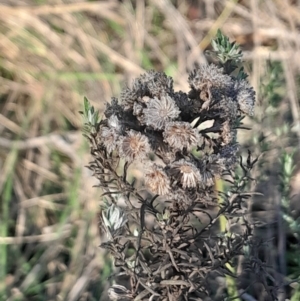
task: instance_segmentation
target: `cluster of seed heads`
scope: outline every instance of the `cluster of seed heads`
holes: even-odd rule
[[[254,107],[254,91],[246,80],[236,80],[232,77],[223,73],[223,69],[211,64],[194,70],[189,77],[189,83],[192,90],[188,93],[174,91],[172,78],[160,72],[150,71],[136,79],[131,88],[127,88],[122,91],[120,101],[114,99],[107,106],[105,113],[106,120],[102,120],[98,134],[99,143],[103,145],[108,155],[115,152],[126,162],[131,163],[135,161],[143,164],[145,184],[152,194],[165,195],[171,197],[179,190],[192,189],[198,190],[213,185],[215,177],[219,177],[225,170],[233,168],[238,148],[236,137],[237,129],[241,116],[246,113],[252,116]],[[209,128],[201,129],[201,125],[206,121],[211,121]],[[148,155],[152,155],[150,160]]]
[[[202,300],[202,295],[209,295],[208,281],[212,272],[218,271],[223,275],[227,263],[240,252],[249,234],[245,231],[237,235],[214,235],[210,232],[220,216],[228,214],[228,220],[237,215],[241,216],[243,198],[239,194],[238,187],[234,196],[226,195],[222,206],[218,204],[214,182],[225,175],[230,176],[234,171],[238,156],[237,131],[245,114],[253,115],[255,99],[255,92],[246,80],[227,74],[221,66],[210,64],[195,69],[188,77],[190,92],[175,91],[173,87],[173,79],[162,72],[149,71],[135,79],[131,87],[126,87],[121,93],[120,99],[113,98],[106,108],[103,119],[99,121],[95,111],[86,103],[85,114],[87,118],[87,136],[91,143],[91,153],[95,160],[89,166],[99,180],[107,206],[103,211],[103,224],[109,240],[101,245],[113,255],[115,266],[120,269],[120,275],[126,275],[129,281],[123,285],[116,284],[110,288],[109,295],[114,300]],[[134,181],[129,171],[131,166],[138,168],[141,175],[140,181]],[[208,206],[220,209],[213,216]]]

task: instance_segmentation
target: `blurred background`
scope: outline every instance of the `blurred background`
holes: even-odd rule
[[[0,0],[0,300],[108,300],[105,292],[110,284],[108,277],[113,271],[111,259],[99,246],[101,239],[99,228],[100,196],[101,192],[92,186],[98,184],[85,166],[91,159],[88,145],[81,133],[82,119],[78,112],[82,109],[84,95],[101,112],[112,96],[118,96],[122,88],[132,83],[132,79],[149,69],[164,71],[174,78],[176,90],[188,91],[187,76],[195,66],[208,62],[205,53],[218,29],[242,46],[245,69],[257,94],[257,104],[255,117],[245,120],[245,125],[253,129],[239,133],[243,150],[249,149],[260,158],[253,176],[257,180],[254,189],[265,194],[251,201],[252,218],[260,223],[255,234],[263,239],[273,239],[275,247],[265,253],[273,266],[291,280],[300,276],[299,228],[300,194],[299,152],[300,140],[300,0],[235,1],[217,0],[118,0],[96,1],[59,0]],[[296,285],[291,285],[287,297],[295,301],[300,300]],[[279,216],[283,216],[284,223],[279,223]]]

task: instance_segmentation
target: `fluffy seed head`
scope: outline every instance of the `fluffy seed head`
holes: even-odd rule
[[[144,118],[146,125],[147,125],[159,130],[163,129],[165,125],[167,122],[175,119],[179,116],[180,112],[174,101],[169,95],[164,95],[166,96],[163,96],[159,99],[155,97],[155,98],[150,99],[147,103],[147,108],[143,110],[144,114]]]
[[[230,122],[235,121],[238,115],[238,105],[236,101],[232,98],[228,96],[222,95],[221,99],[214,107],[214,108],[218,108],[220,115],[222,119],[226,119],[232,121]]]
[[[150,190],[152,192],[155,194],[162,195],[167,195],[170,191],[170,181],[167,175],[161,166],[159,166],[155,164],[149,166],[145,176],[145,183],[146,185]]]
[[[147,133],[147,136],[149,140],[149,142],[154,153],[167,165],[176,160],[176,154],[174,151],[168,144],[164,142],[163,137],[161,132],[155,131],[150,132],[152,133]]]
[[[198,185],[201,180],[201,175],[199,171],[194,164],[183,159],[180,160],[176,162],[175,162],[171,165],[170,172],[173,177],[179,180],[181,184],[184,189],[189,188],[194,188]]]
[[[200,165],[201,174],[203,182],[202,181],[203,186],[205,186],[209,187],[213,186],[215,182],[214,183],[215,178],[220,178],[221,174],[224,169],[224,167],[221,160],[220,161],[219,155],[213,154],[209,155],[207,155],[202,158]]]
[[[102,142],[105,147],[108,153],[111,153],[116,147],[118,143],[119,138],[121,129],[121,125],[116,115],[111,115],[107,120],[107,126],[103,126],[100,131],[100,141]]]
[[[246,114],[253,117],[254,113],[255,96],[255,92],[248,82],[246,80],[236,81],[235,86],[236,91],[237,95],[236,98],[239,106],[239,110]]]
[[[190,85],[194,90],[201,91],[205,92],[205,90],[209,90],[214,88],[228,90],[232,87],[233,83],[231,78],[229,75],[223,74],[223,68],[220,68],[213,64],[209,64],[211,65],[201,66],[193,71],[189,76],[188,80]]]
[[[139,99],[148,94],[148,90],[146,86],[142,83],[140,78],[138,78],[133,81],[132,88],[127,87],[122,90],[120,95],[122,107],[126,110],[132,110],[133,106]]]
[[[121,157],[125,158],[128,162],[132,162],[133,160],[140,159],[144,159],[146,156],[150,151],[150,146],[148,140],[148,138],[140,133],[133,130],[130,130],[127,135],[121,139],[119,147],[119,152]]]
[[[232,170],[236,164],[238,157],[237,158],[237,153],[239,149],[239,147],[238,143],[232,143],[222,148],[220,152],[220,157],[219,161],[223,163],[225,169]]]
[[[162,72],[158,72],[153,70],[149,70],[149,71],[142,75],[139,79],[141,83],[142,84],[147,87],[147,90],[152,97],[156,97],[160,98],[163,94],[168,94],[173,92],[173,79]]]
[[[117,146],[119,135],[117,131],[114,128],[102,127],[100,131],[100,141],[102,142],[106,149],[108,153],[112,153],[113,151]]]
[[[190,123],[184,122],[169,122],[168,124],[167,122],[165,129],[163,133],[164,141],[168,143],[171,147],[178,150],[183,150],[181,149],[186,148],[189,150],[200,142],[200,136],[198,133],[197,129],[193,129]]]

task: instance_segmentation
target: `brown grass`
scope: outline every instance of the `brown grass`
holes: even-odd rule
[[[100,200],[98,189],[92,189],[92,185],[96,184],[88,170],[84,167],[90,159],[88,149],[80,130],[82,122],[78,113],[82,108],[83,96],[87,96],[96,108],[101,109],[111,96],[118,94],[121,87],[149,68],[164,70],[175,78],[177,88],[186,89],[187,73],[194,65],[206,62],[204,52],[218,28],[242,46],[247,67],[251,74],[251,81],[258,92],[266,66],[266,60],[281,62],[283,67],[283,79],[287,87],[282,105],[286,112],[291,112],[292,123],[298,140],[296,144],[283,146],[293,148],[300,144],[299,76],[300,72],[300,1],[267,0],[263,1],[215,1],[211,0],[185,1],[156,0],[144,1],[84,1],[2,0],[0,7],[0,208],[1,223],[0,242],[0,284],[0,297],[5,300],[99,300],[102,290],[107,288],[106,282],[110,267],[105,262],[104,255],[98,247],[100,243],[98,216]],[[264,100],[258,98],[257,120],[262,120],[265,113],[262,109]],[[256,123],[253,128],[257,133],[261,133],[260,124]]]

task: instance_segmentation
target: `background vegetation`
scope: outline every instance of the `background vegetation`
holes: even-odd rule
[[[300,1],[264,0],[239,1],[211,0],[186,1],[156,0],[122,1],[2,0],[0,6],[0,271],[0,300],[108,300],[104,292],[109,286],[108,277],[112,271],[110,260],[99,246],[101,239],[99,231],[100,191],[91,187],[97,183],[85,167],[90,159],[88,146],[81,133],[82,120],[78,112],[82,110],[83,96],[87,96],[95,108],[102,110],[111,97],[118,95],[122,87],[148,69],[163,70],[175,79],[175,88],[187,90],[186,78],[195,65],[206,63],[205,51],[218,28],[242,46],[246,69],[257,94],[256,116],[244,122],[253,130],[242,133],[243,147],[261,156],[254,175],[258,184],[252,188],[265,194],[251,201],[252,217],[257,224],[255,235],[272,244],[261,250],[263,258],[280,273],[286,275],[287,286],[280,299],[300,300],[300,292],[294,279],[299,278],[300,262],[299,239],[300,191],[300,166],[298,162],[300,141],[300,112],[299,107],[300,85]],[[257,300],[264,300],[262,295],[256,296]],[[137,169],[134,176],[140,177]]]

